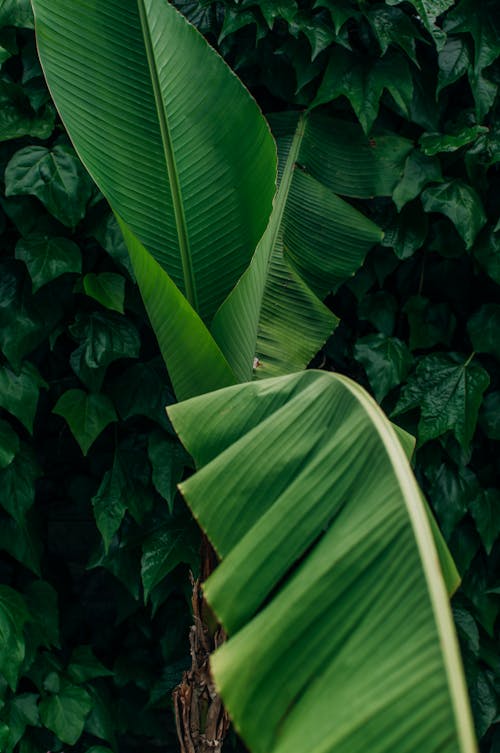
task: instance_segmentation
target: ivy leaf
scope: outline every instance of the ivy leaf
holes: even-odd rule
[[[69,745],[74,745],[80,737],[84,729],[85,721],[93,706],[92,698],[84,688],[66,682],[59,693],[43,698],[39,706],[40,718],[45,727],[54,732],[61,741]]]
[[[79,684],[100,677],[112,676],[113,672],[105,667],[95,656],[90,645],[83,645],[77,647],[73,650],[67,670],[69,676],[74,682]]]
[[[389,54],[383,58],[369,64],[360,61],[358,56],[336,46],[331,53],[329,62],[313,106],[326,103],[344,95],[350,102],[365,132],[369,132],[378,114],[380,99],[384,90],[388,91],[402,111],[408,116],[413,94],[413,80],[406,60],[399,54]]]
[[[150,509],[152,500],[150,492],[139,479],[134,478],[132,465],[127,462],[127,455],[118,450],[115,455],[112,469],[106,472],[97,493],[92,499],[93,508],[97,526],[103,538],[105,552],[107,553],[114,535],[118,530],[128,508],[135,519],[140,520],[145,512]]]
[[[23,693],[12,698],[7,704],[2,714],[6,720],[9,731],[8,741],[6,747],[1,749],[10,753],[21,739],[24,735],[27,726],[39,726],[39,715],[37,701],[38,703],[39,695],[32,693]]]
[[[41,573],[40,560],[43,546],[40,529],[35,523],[30,511],[19,524],[14,519],[7,515],[0,520],[0,550],[6,552],[24,566],[40,577]]]
[[[456,320],[447,303],[439,303],[433,304],[426,298],[422,296],[412,296],[403,307],[403,311],[407,314],[410,331],[409,344],[411,350],[423,348],[430,348],[438,344],[449,345],[456,326]]]
[[[69,327],[70,334],[81,343],[71,356],[69,360],[74,371],[91,390],[99,390],[102,384],[106,370],[110,363],[120,358],[137,358],[140,350],[140,339],[137,330],[132,323],[123,316],[113,312],[94,312],[89,315],[77,315],[75,323]]]
[[[458,524],[466,514],[472,501],[479,492],[479,486],[477,478],[468,468],[462,467],[456,468],[447,463],[442,463],[439,467],[430,487],[429,494],[432,507],[436,514],[444,536],[448,540]]]
[[[370,9],[366,14],[367,18],[380,46],[382,57],[392,43],[401,47],[410,59],[417,65],[416,50],[416,40],[423,40],[423,38],[413,24],[410,17],[398,8],[380,5],[374,9]]]
[[[10,26],[33,29],[34,25],[33,13],[30,0],[2,0],[0,7],[0,27]]]
[[[49,387],[38,371],[31,363],[25,361],[18,375],[7,365],[0,367],[0,406],[17,418],[26,428],[29,432],[33,433],[33,425],[37,407],[40,389]]]
[[[415,8],[426,29],[432,36],[438,50],[441,49],[446,39],[446,34],[435,23],[438,17],[444,13],[454,4],[455,0],[410,0],[411,5]],[[388,0],[388,5],[397,5],[404,0]]]
[[[6,468],[14,459],[20,447],[19,437],[7,421],[0,420],[0,470]]]
[[[442,213],[451,220],[466,244],[466,248],[470,249],[478,233],[486,222],[486,216],[479,196],[473,188],[459,180],[451,180],[440,185],[427,188],[422,194],[422,203],[425,211]]]
[[[84,216],[88,202],[92,194],[93,185],[88,175],[73,150],[64,144],[58,144],[51,149],[40,146],[28,146],[16,152],[9,162],[5,171],[6,196],[25,195],[32,195],[37,197],[54,217],[69,228],[74,228]]]
[[[81,273],[81,254],[78,245],[68,238],[46,236],[34,236],[19,240],[16,246],[15,257],[26,264],[32,280],[33,293],[47,283],[66,273]]]
[[[0,585],[0,672],[5,678],[11,689],[15,691],[21,666],[25,655],[25,642],[23,632],[24,625],[29,620],[30,616],[25,603],[20,594],[8,586]]]
[[[470,319],[467,326],[468,333],[475,351],[492,355],[500,361],[500,343],[499,339],[500,315],[500,305],[496,304],[484,304]]]
[[[399,212],[409,201],[419,196],[424,186],[429,183],[442,181],[441,167],[438,158],[431,159],[418,150],[414,149],[407,157],[402,178],[396,187],[393,193],[393,200]]]
[[[495,391],[487,395],[484,400],[481,409],[479,420],[481,426],[484,432],[489,439],[500,440],[500,391]]]
[[[86,455],[89,449],[96,439],[109,424],[117,420],[116,412],[110,399],[105,394],[93,393],[89,394],[79,389],[70,389],[61,396],[52,411],[65,419],[83,454]]]
[[[450,430],[464,449],[469,447],[476,426],[479,409],[483,394],[489,384],[489,375],[482,367],[472,362],[472,356],[464,362],[461,356],[455,353],[435,353],[424,357],[418,362],[415,372],[411,375],[393,412],[394,417],[412,409],[420,409],[420,418],[418,426],[418,445],[420,446],[431,439],[441,436]]]
[[[105,272],[98,274],[90,273],[86,275],[83,280],[83,286],[86,294],[99,302],[105,307],[123,314],[124,310],[125,286],[125,278],[118,274]]]
[[[42,139],[49,138],[54,128],[55,122],[55,110],[51,104],[44,105],[38,113],[33,109],[25,88],[18,84],[2,79],[0,83],[0,141],[5,141],[26,136]]]
[[[402,208],[400,213],[386,229],[382,245],[393,249],[396,256],[402,260],[409,258],[422,246],[426,238],[428,229],[428,220],[421,207],[418,202],[414,202]]]
[[[40,470],[33,450],[27,445],[22,443],[18,452],[10,464],[0,471],[0,504],[12,517],[20,525],[22,525],[27,511],[33,506],[35,493],[34,483],[40,476]]]
[[[438,54],[438,64],[439,68],[438,79],[437,94],[446,87],[454,83],[468,72],[471,62],[468,45],[465,39],[461,37],[451,37],[446,40],[445,44]]]
[[[339,34],[346,21],[352,18],[358,19],[360,15],[359,13],[348,0],[316,0],[314,7],[317,8],[324,8],[328,9],[333,22],[336,34]]]
[[[406,377],[411,366],[412,358],[405,344],[397,338],[386,336],[382,334],[375,334],[358,339],[354,349],[354,358],[362,364],[365,369],[376,399],[380,403],[392,388],[400,384]]]
[[[477,126],[465,127],[455,134],[424,133],[420,138],[419,142],[424,154],[428,156],[433,156],[439,153],[446,153],[453,152],[464,146],[473,143],[479,136],[489,132],[487,127]]]
[[[470,510],[478,531],[480,535],[486,551],[489,555],[497,538],[500,534],[500,490],[496,489],[488,489],[483,491],[470,503]]]
[[[167,428],[168,422],[165,409],[167,405],[172,403],[174,398],[168,387],[168,380],[163,363],[160,359],[154,359],[148,362],[134,364],[120,374],[112,383],[111,387],[114,401],[121,418],[125,420],[132,416],[141,415],[149,418]]]
[[[94,236],[111,257],[120,267],[126,271],[131,279],[135,282],[135,277],[128,250],[125,244],[121,230],[114,215],[110,213],[101,220],[94,231]]]
[[[167,502],[170,513],[173,512],[174,499],[177,489],[177,484],[181,481],[184,469],[189,463],[189,457],[179,442],[159,430],[150,434],[148,442],[148,454],[152,467],[152,481],[157,491]]]
[[[197,539],[192,533],[191,527],[184,520],[182,526],[167,518],[167,521],[158,526],[143,542],[141,565],[141,574],[144,591],[144,599],[147,600],[153,588],[180,563],[190,564],[195,571],[199,560],[197,544]]]

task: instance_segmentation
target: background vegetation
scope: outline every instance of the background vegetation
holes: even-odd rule
[[[0,546],[2,550],[0,582],[0,750],[33,753],[67,750],[85,753],[177,750],[169,695],[188,662],[189,570],[197,568],[198,534],[174,489],[190,462],[174,438],[162,407],[174,400],[132,276],[125,247],[106,206],[83,170],[56,116],[37,61],[29,2],[5,0],[0,8],[0,174],[3,178],[0,217],[2,248],[0,284]],[[349,374],[369,388],[388,414],[417,436],[416,473],[434,509],[464,580],[453,604],[482,751],[499,753],[500,490],[496,469],[500,424],[500,219],[498,210],[500,135],[498,99],[500,2],[488,0],[385,2],[342,0],[176,3],[220,51],[257,98],[266,113],[318,103],[345,123],[346,149],[338,168],[352,175],[361,163],[349,150],[350,134],[364,134],[365,150],[375,150],[385,131],[401,137],[392,158],[399,165],[400,179],[386,198],[351,200],[385,229],[384,241],[369,256],[362,270],[327,303],[342,321],[314,365]]]

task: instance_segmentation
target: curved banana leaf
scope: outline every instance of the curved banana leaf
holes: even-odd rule
[[[236,377],[206,326],[171,279],[133,234],[123,221],[117,216],[118,222],[128,248],[135,276],[142,294],[148,315],[159,344],[177,399],[182,400],[237,383]]]
[[[215,315],[211,330],[235,372],[241,380],[250,380],[255,356],[258,376],[270,376],[294,371],[305,367],[333,330],[338,320],[321,302],[328,292],[333,291],[359,268],[370,248],[382,238],[382,232],[375,224],[333,192],[334,176],[328,170],[321,172],[313,158],[316,154],[325,155],[336,154],[336,128],[340,122],[314,113],[286,112],[272,118],[272,125],[279,144],[280,184],[269,223],[247,271]],[[375,172],[386,174],[389,170],[378,165]],[[235,321],[240,322],[239,330],[235,331]]]
[[[275,190],[276,150],[270,131],[254,100],[225,63],[176,9],[164,0],[33,0],[38,48],[50,91],[81,159],[111,205],[207,322],[246,268],[267,223]]]
[[[403,449],[389,421],[366,393],[349,379],[329,373],[313,371],[226,388],[168,408],[173,424],[200,470],[180,486],[186,500],[223,560],[204,587],[207,599],[228,632],[230,638],[212,657],[212,669],[217,687],[241,735],[253,753],[476,753],[471,717],[448,600],[426,511]]]

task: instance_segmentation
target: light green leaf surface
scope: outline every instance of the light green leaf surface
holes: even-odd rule
[[[167,0],[84,0],[76,4],[71,0],[33,0],[39,51],[49,88],[82,161],[109,202],[185,294],[204,319],[209,319],[244,271],[266,225],[275,188],[275,148],[268,128],[253,99],[219,56],[208,45],[204,39]]]
[[[106,395],[99,393],[93,393],[89,394],[79,389],[70,389],[61,396],[52,411],[65,419],[83,454],[86,455],[92,444],[108,425],[118,419],[112,402]]]
[[[317,114],[308,115],[291,112],[272,117],[273,130],[278,139],[280,183],[269,224],[258,246],[249,268],[217,313],[212,324],[212,333],[241,381],[250,379],[255,356],[256,376],[271,376],[304,368],[334,329],[337,321],[320,300],[358,269],[371,246],[382,238],[382,233],[378,227],[333,192],[332,187],[339,172],[331,173],[323,163],[331,159],[339,148],[336,131],[338,125],[342,140],[345,128],[336,121]],[[339,177],[336,182],[344,188],[348,182]]]
[[[43,725],[56,734],[61,741],[69,745],[74,745],[82,734],[86,718],[93,706],[92,698],[85,689],[66,682],[60,692],[53,695],[49,695],[42,699],[39,706],[40,717]]]
[[[86,294],[101,303],[104,307],[118,312],[124,314],[125,283],[125,279],[121,274],[103,272],[98,274],[92,273],[87,274],[83,279],[83,286]]]
[[[381,752],[472,753],[476,750],[460,660],[444,583],[439,571],[427,515],[403,449],[386,418],[359,386],[344,377],[315,371],[229,388],[170,407],[169,414],[186,448],[194,456],[198,472],[181,485],[181,491],[223,561],[205,584],[206,597],[230,635],[228,641],[212,657],[212,670],[218,688],[239,732],[253,753],[336,753]]]
[[[235,383],[236,377],[214,339],[197,313],[169,276],[123,222],[119,220],[132,262],[135,276],[139,284],[149,318],[155,332],[162,355],[167,366],[174,390],[179,400]]]

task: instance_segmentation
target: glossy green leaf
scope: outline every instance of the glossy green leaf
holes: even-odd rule
[[[35,491],[34,485],[36,480],[40,475],[40,469],[31,446],[22,443],[20,449],[16,454],[14,458],[5,468],[0,470],[0,504],[14,519],[18,525],[23,526],[27,511],[34,505]]]
[[[72,368],[84,383],[92,390],[100,390],[108,365],[121,358],[138,358],[141,344],[139,334],[133,323],[125,317],[111,311],[100,311],[89,314],[78,313],[75,321],[69,328],[70,333],[80,344],[76,350],[71,354],[70,361]]]
[[[438,153],[444,153],[453,152],[464,146],[469,145],[475,141],[480,136],[488,132],[488,128],[481,126],[472,126],[463,128],[458,132],[454,134],[424,133],[420,138],[419,142],[424,154],[428,156],[433,156]]]
[[[24,735],[27,726],[39,726],[39,716],[37,704],[39,697],[36,693],[22,693],[15,696],[10,700],[3,712],[5,720],[6,719],[9,732],[5,748],[6,753],[11,753],[16,745]]]
[[[386,53],[391,44],[397,45],[403,49],[406,54],[414,63],[418,65],[416,54],[416,40],[422,40],[422,37],[409,16],[399,9],[394,7],[386,6],[380,4],[372,9],[368,9],[366,16],[373,30],[379,44],[382,56]]]
[[[212,324],[212,332],[241,381],[251,378],[253,364],[257,376],[270,376],[304,368],[334,329],[336,320],[321,302],[330,290],[336,290],[340,284],[357,270],[371,246],[383,237],[380,229],[346,202],[338,197],[322,179],[326,168],[309,171],[309,164],[321,164],[321,155],[329,152],[330,134],[334,133],[336,122],[314,114],[310,116],[287,113],[273,117],[273,128],[278,137],[280,157],[280,184],[268,227],[261,240],[249,268],[217,313]],[[234,321],[240,322],[240,327],[234,328]]]
[[[29,0],[3,0],[0,9],[0,27],[7,26],[12,26],[24,28],[33,28],[33,12]]]
[[[16,258],[22,261],[26,264],[32,280],[32,286],[33,292],[65,273],[81,273],[81,254],[78,245],[66,238],[45,236],[33,236],[19,240],[16,246]]]
[[[14,559],[41,578],[41,558],[43,546],[41,539],[40,530],[36,516],[32,515],[33,510],[29,510],[22,521],[17,522],[11,517],[6,515],[1,521],[0,530],[0,550],[7,553]],[[34,498],[33,489],[30,497]]]
[[[366,372],[376,400],[380,403],[391,389],[404,381],[409,371],[412,361],[411,355],[406,345],[399,339],[381,334],[375,334],[360,338],[357,341],[354,350],[354,358],[362,364]]]
[[[413,202],[404,206],[398,215],[394,217],[388,227],[386,227],[382,245],[393,249],[395,254],[399,259],[403,260],[412,256],[416,251],[422,247],[427,236],[429,225],[428,219],[421,207],[419,202]]]
[[[427,188],[422,195],[422,202],[425,212],[440,212],[450,219],[464,240],[467,250],[471,247],[478,233],[486,222],[486,217],[480,197],[472,187],[459,180],[451,180],[440,185]]]
[[[117,420],[116,412],[112,402],[106,395],[99,393],[87,393],[79,389],[70,389],[61,396],[52,411],[65,419],[83,454],[86,455],[91,446],[104,429],[111,423]]]
[[[453,353],[447,354],[435,353],[424,357],[418,362],[415,372],[411,375],[394,410],[393,415],[398,415],[409,410],[420,409],[420,418],[418,426],[418,441],[420,446],[431,439],[441,436],[448,430],[452,431],[461,446],[466,449],[470,444],[476,425],[482,396],[489,384],[490,379],[487,372],[470,358],[465,360],[460,355]]]
[[[6,468],[12,461],[15,457],[20,447],[19,437],[17,434],[7,421],[0,420],[0,470]]]
[[[236,378],[229,364],[212,336],[199,316],[171,279],[123,222],[119,220],[143,299],[171,380],[178,399],[184,399],[206,391],[236,383]]]
[[[5,172],[6,196],[29,195],[36,196],[53,216],[68,227],[75,227],[83,217],[92,192],[92,183],[73,150],[65,144],[57,144],[51,149],[40,146],[29,146],[17,151],[8,164]]]
[[[42,108],[40,112],[35,112],[30,102],[26,92],[21,86],[5,79],[0,81],[0,142],[22,137],[29,135],[35,138],[44,139],[49,138],[54,128],[55,120],[55,112],[51,104]]]
[[[464,75],[469,70],[470,60],[469,47],[466,38],[462,37],[449,37],[440,51],[438,57],[438,64],[439,68],[437,94],[446,87],[454,83]]]
[[[412,751],[475,750],[471,721],[449,607],[424,506],[402,448],[391,427],[374,402],[354,382],[336,375],[313,371],[229,388],[170,407],[169,414],[199,471],[181,485],[183,495],[223,561],[205,584],[205,595],[229,634],[229,640],[212,656],[212,670],[217,687],[244,741],[253,752],[360,751]]]
[[[17,374],[6,365],[0,368],[0,406],[19,419],[31,434],[37,407],[40,389],[48,386],[34,365],[26,361],[22,367],[21,371]]]
[[[455,0],[409,0],[415,9],[420,19],[433,38],[438,50],[441,49],[446,39],[446,35],[436,22],[439,16],[449,9],[453,5]],[[402,2],[402,0],[388,0],[388,4],[392,5],[396,5]]]
[[[98,274],[90,273],[83,278],[83,286],[86,294],[98,301],[106,308],[116,311],[122,314],[124,313],[125,285],[125,278],[119,274],[103,272]]]
[[[23,629],[30,616],[23,598],[18,592],[6,585],[0,585],[0,673],[5,679],[12,690],[16,689],[21,665],[25,655],[25,642],[23,634]]]
[[[327,103],[341,96],[345,96],[350,102],[365,132],[369,133],[378,115],[381,97],[385,89],[390,94],[397,106],[408,117],[413,95],[413,80],[406,59],[396,53],[389,53],[384,57],[368,65],[356,55],[336,46],[330,54],[330,60],[314,103],[315,106]]]
[[[148,455],[152,468],[152,481],[157,491],[167,502],[169,511],[173,513],[174,499],[177,492],[177,484],[181,481],[184,469],[190,461],[182,446],[171,437],[160,431],[155,431],[148,437]]]
[[[160,526],[145,539],[142,547],[141,574],[144,591],[144,600],[148,599],[153,588],[180,563],[197,564],[198,556],[198,548],[193,541],[190,528],[183,525],[177,525],[168,521]]]
[[[275,187],[275,147],[266,124],[252,98],[222,60],[170,3],[156,0],[110,0],[97,4],[88,0],[76,6],[71,0],[35,0],[34,5],[39,52],[51,92],[80,156],[110,204],[206,320],[210,318],[244,270],[267,222]]]
[[[484,304],[469,320],[467,327],[468,333],[475,351],[482,353],[487,353],[494,356],[500,361],[500,343],[499,339],[500,325],[500,305],[491,303],[493,304]]]
[[[40,717],[43,725],[56,734],[61,741],[69,745],[74,745],[81,736],[85,724],[85,720],[92,708],[93,704],[92,698],[85,689],[69,683],[65,683],[60,692],[43,698],[39,706]]]
[[[494,544],[497,538],[500,534],[500,490],[496,489],[487,489],[475,498],[470,506],[471,513],[473,517],[487,553],[490,554]]]
[[[494,231],[489,228],[483,231],[479,236],[474,246],[473,253],[487,273],[496,284],[500,286],[500,233]]]
[[[442,181],[441,169],[439,160],[427,157],[418,150],[414,150],[408,156],[404,167],[404,171],[401,180],[396,187],[393,193],[393,199],[399,212],[402,207],[420,194],[425,185],[429,183]]]

